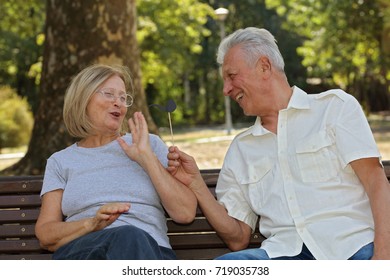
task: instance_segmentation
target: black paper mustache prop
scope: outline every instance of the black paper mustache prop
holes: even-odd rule
[[[177,106],[173,99],[169,99],[165,105],[166,106],[164,106],[157,104],[152,104],[148,106],[151,107],[156,107],[162,111],[167,112],[168,114],[168,116],[170,128],[171,137],[172,145],[174,145],[173,134],[172,124],[171,119],[170,113],[176,110]]]

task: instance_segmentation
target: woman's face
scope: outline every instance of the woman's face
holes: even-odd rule
[[[119,97],[126,94],[126,90],[125,85],[122,79],[118,76],[114,75],[108,79],[98,88],[97,92],[93,94],[91,99],[87,106],[87,114],[90,120],[93,124],[96,130],[93,134],[103,135],[107,135],[118,134],[120,131],[122,123],[127,111],[127,107],[122,103]],[[105,98],[103,93],[101,92],[105,90],[115,94],[115,100],[112,100]]]

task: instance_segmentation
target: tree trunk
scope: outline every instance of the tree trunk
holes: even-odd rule
[[[47,2],[44,56],[40,92],[40,104],[35,118],[35,122],[29,147],[25,157],[15,165],[7,169],[3,173],[16,175],[43,174],[47,158],[54,152],[64,148],[74,142],[67,132],[63,123],[62,114],[64,95],[72,77],[88,65],[95,63],[120,64],[128,66],[132,74],[135,90],[135,103],[128,112],[128,116],[139,110],[143,112],[148,122],[151,131],[156,133],[157,129],[149,113],[144,92],[142,87],[138,45],[136,39],[136,5],[135,0],[117,0],[113,1],[101,0],[52,0]]]

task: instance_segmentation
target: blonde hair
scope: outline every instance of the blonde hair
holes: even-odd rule
[[[121,78],[125,84],[126,92],[132,93],[133,89],[132,80],[128,68],[123,66],[113,65],[94,64],[84,69],[73,78],[66,92],[64,101],[63,114],[64,123],[70,135],[74,137],[82,139],[90,135],[94,131],[94,126],[89,119],[87,113],[87,106],[92,96],[105,81],[115,75]]]

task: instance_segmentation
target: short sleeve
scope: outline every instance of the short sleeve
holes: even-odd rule
[[[64,177],[64,173],[61,168],[53,154],[47,161],[47,164],[45,170],[42,189],[40,195],[42,196],[46,193],[54,190],[61,189],[65,189],[66,181]]]
[[[354,97],[350,96],[344,103],[336,122],[335,128],[336,144],[341,156],[344,166],[354,160],[371,157],[376,157],[380,158],[380,154],[373,135],[366,117],[358,101]]]
[[[226,162],[234,163],[235,161],[229,160],[229,152],[225,159],[225,163],[221,170],[218,180],[216,188],[216,193],[218,202],[224,206],[228,212],[229,216],[241,221],[249,225],[253,231],[255,230],[258,216],[252,209],[247,201],[243,192],[238,183],[235,179],[233,172],[231,172],[229,166],[228,168]]]

